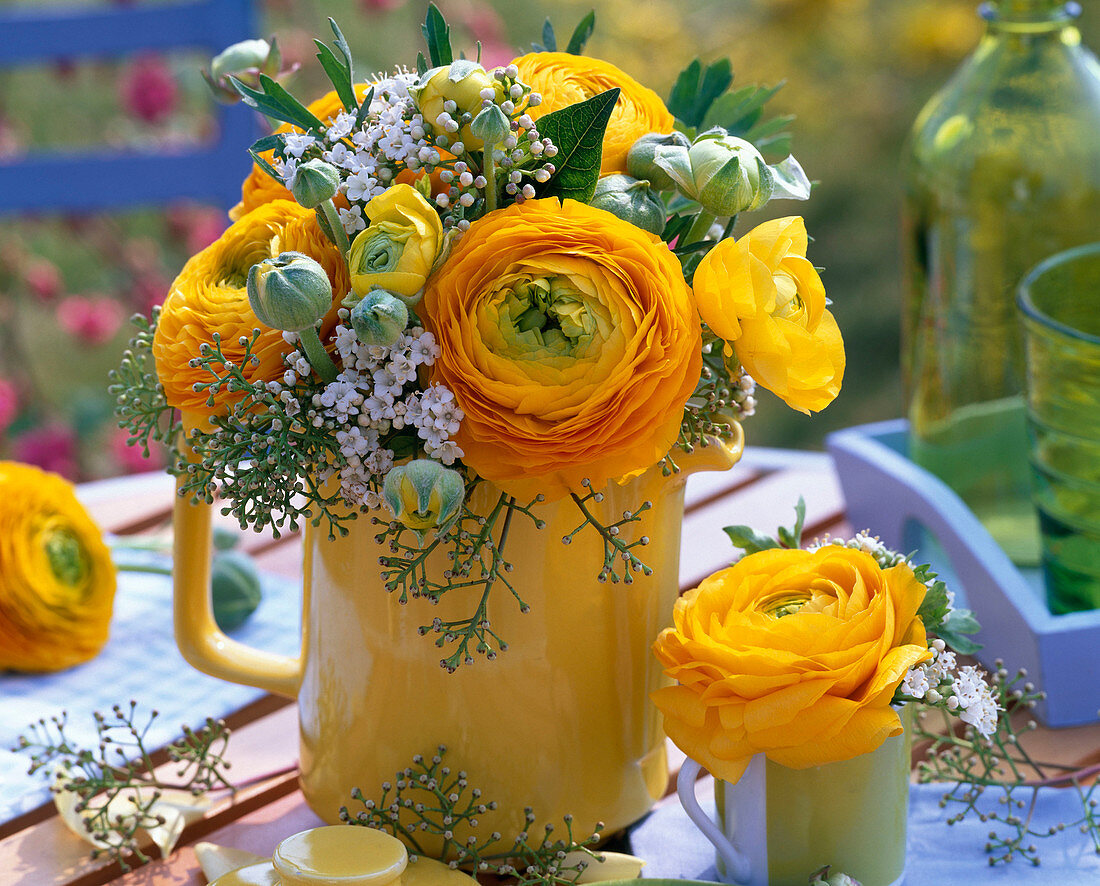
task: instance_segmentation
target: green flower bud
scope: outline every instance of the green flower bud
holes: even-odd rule
[[[389,347],[395,342],[404,330],[408,321],[408,310],[405,304],[398,296],[384,289],[376,288],[367,293],[365,297],[357,300],[351,310],[350,321],[361,343],[370,346]]]
[[[213,612],[218,628],[224,632],[232,631],[243,624],[257,608],[262,598],[261,583],[255,564],[247,554],[235,551],[218,551],[213,558],[211,569],[211,588]]]
[[[271,328],[298,333],[313,326],[329,311],[332,300],[331,284],[323,267],[309,256],[295,252],[284,252],[275,258],[263,260],[250,268],[247,280],[247,291],[252,310],[260,321]]]
[[[649,181],[654,188],[660,191],[674,189],[676,184],[666,171],[654,162],[658,148],[664,147],[681,147],[687,151],[691,143],[685,135],[677,130],[667,134],[651,133],[639,138],[629,150],[626,160],[628,173],[635,178]]]
[[[705,133],[697,138],[688,151],[693,180],[696,191],[694,198],[709,212],[716,216],[725,217],[762,207],[771,198],[773,186],[772,174],[763,157],[751,143],[720,130]]]
[[[334,166],[318,158],[314,158],[298,166],[289,183],[289,187],[296,201],[303,207],[312,209],[333,198],[337,192],[340,181],[339,171]]]
[[[394,467],[386,474],[383,484],[383,498],[387,506],[397,520],[418,534],[422,541],[428,530],[436,529],[441,531],[456,518],[460,510],[465,492],[463,480],[459,472],[445,467],[437,461],[429,459],[418,459],[403,465]]]
[[[470,125],[470,129],[474,136],[485,146],[490,148],[503,142],[511,133],[510,122],[499,106],[492,104],[480,111],[473,119]]]
[[[270,43],[261,39],[252,39],[238,42],[228,47],[212,59],[209,71],[205,70],[201,72],[217,101],[226,104],[232,104],[241,100],[242,96],[230,82],[230,76],[254,89],[259,88],[259,75],[263,74],[275,79],[284,79],[297,69],[297,64],[282,70],[282,57],[276,41],[273,37]]]
[[[740,212],[761,208],[772,198],[809,199],[810,183],[796,160],[790,156],[780,164],[768,166],[760,153],[751,143],[728,134],[724,129],[716,128],[699,135],[687,150],[680,145],[660,146],[655,149],[653,163],[668,174],[682,194],[701,204],[704,210],[717,217],[730,217]]]
[[[667,216],[664,202],[648,181],[642,181],[627,175],[613,174],[599,179],[590,205],[608,211],[619,218],[647,231],[659,235],[663,232]]]

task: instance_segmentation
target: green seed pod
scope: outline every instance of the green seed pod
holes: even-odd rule
[[[405,328],[408,322],[408,310],[402,299],[385,289],[377,288],[372,290],[351,308],[350,321],[361,343],[370,346],[388,347],[394,344]]]
[[[591,205],[609,212],[621,219],[652,233],[659,235],[663,232],[667,217],[665,204],[659,195],[647,182],[623,174],[613,174],[601,178],[597,183]]]
[[[229,632],[241,626],[257,608],[262,598],[261,584],[257,570],[251,558],[242,552],[234,551],[219,551],[214,556],[211,568],[211,588],[213,611],[217,626],[224,632]]]
[[[333,198],[337,192],[340,181],[339,171],[334,166],[318,158],[314,158],[298,166],[289,184],[289,188],[297,201],[303,207],[312,209]]]
[[[509,120],[499,106],[492,104],[477,113],[470,125],[470,130],[478,141],[482,142],[484,146],[491,147],[499,144],[505,140],[511,132]]]
[[[423,539],[429,529],[442,530],[458,515],[465,494],[464,483],[459,472],[445,467],[438,461],[422,458],[393,468],[386,474],[383,484],[383,500],[396,519]]]
[[[660,191],[675,189],[676,185],[668,173],[654,162],[659,148],[680,147],[686,150],[690,147],[690,140],[678,130],[668,134],[652,133],[640,137],[629,150],[626,160],[628,173],[635,178],[649,181],[654,188]]]
[[[328,312],[332,301],[331,283],[323,267],[309,256],[295,252],[283,252],[276,258],[263,260],[250,268],[247,280],[247,289],[250,305],[257,318],[268,327],[297,333],[311,327]]]

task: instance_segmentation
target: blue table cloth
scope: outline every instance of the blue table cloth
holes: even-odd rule
[[[84,746],[95,747],[94,710],[109,714],[111,707],[135,699],[146,716],[154,707],[160,713],[148,735],[148,746],[159,747],[179,737],[182,725],[199,728],[207,717],[221,718],[265,695],[262,690],[224,682],[201,673],[185,662],[175,646],[172,626],[171,581],[167,576],[120,572],[109,641],[101,653],[89,663],[56,674],[36,675],[0,674],[0,824],[50,800],[47,783],[41,775],[28,776],[29,754],[9,752],[29,723],[68,711],[67,735]],[[299,647],[300,584],[268,575],[263,576],[263,601],[248,622],[233,633],[234,639],[275,653],[296,654]]]
[[[1038,847],[1042,863],[1037,867],[1019,858],[1010,864],[991,867],[984,846],[992,824],[980,822],[977,817],[949,826],[944,822],[949,812],[939,807],[944,785],[914,785],[911,790],[907,850],[907,861],[904,886],[979,886],[985,884],[1080,886],[1100,884],[1100,860],[1089,838],[1073,827],[1053,836],[1032,840]],[[667,798],[631,830],[625,841],[613,848],[635,854],[647,861],[642,877],[717,880],[713,847],[685,815],[675,796]],[[1080,818],[1082,804],[1074,791],[1046,788],[1041,789],[1033,820],[1033,830]],[[713,781],[708,778],[697,787],[702,808],[713,808]],[[995,805],[997,792],[989,791],[988,797]]]

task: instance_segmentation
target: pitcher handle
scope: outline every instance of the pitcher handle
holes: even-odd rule
[[[230,638],[217,627],[213,614],[211,591],[212,506],[204,502],[193,503],[188,496],[177,496],[174,508],[174,582],[173,605],[176,642],[184,658],[197,669],[220,679],[257,687],[278,695],[293,698],[298,694],[302,668],[301,657],[276,654],[253,648]]]
[[[725,864],[727,877],[736,883],[749,883],[751,876],[751,866],[748,858],[736,849],[721,830],[701,807],[695,793],[695,787],[702,765],[688,757],[681,767],[677,780],[677,795],[689,818],[713,845]]]

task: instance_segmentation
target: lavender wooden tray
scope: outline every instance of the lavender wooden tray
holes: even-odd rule
[[[1039,569],[1021,569],[1014,565],[961,499],[936,477],[911,462],[907,456],[908,422],[897,420],[855,427],[829,435],[827,446],[834,459],[846,502],[849,521],[855,529],[869,528],[889,546],[902,551],[914,550],[930,535],[935,544],[922,546],[917,559],[932,563],[964,605],[973,610],[983,627],[977,638],[985,646],[976,656],[989,669],[999,657],[1010,670],[1026,667],[1033,682],[1048,693],[1037,713],[1048,726],[1059,727],[1095,723],[1100,717],[1100,610],[1053,616],[1046,607]]]

